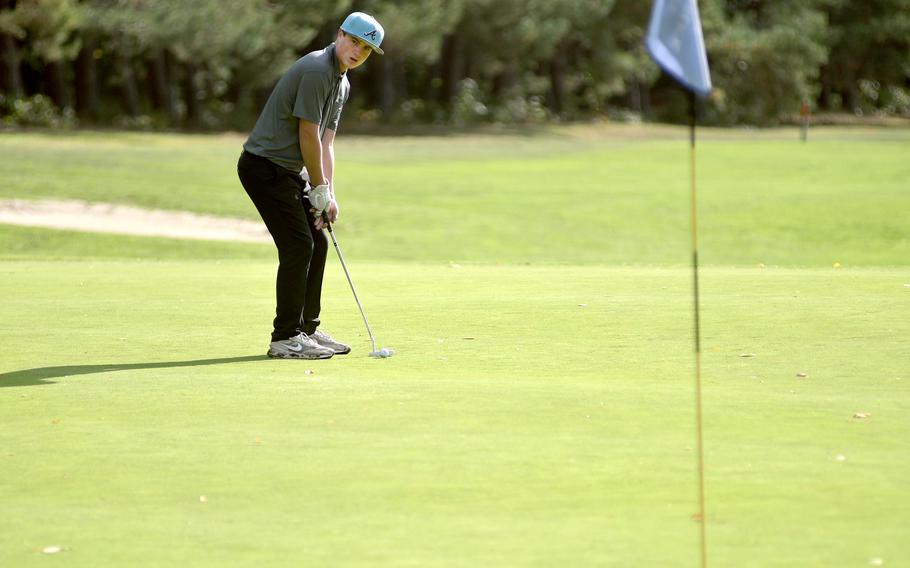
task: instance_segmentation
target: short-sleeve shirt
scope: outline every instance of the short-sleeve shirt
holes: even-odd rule
[[[243,146],[246,151],[266,158],[281,166],[298,173],[304,166],[298,135],[298,119],[302,119],[319,125],[320,140],[326,128],[337,130],[342,110],[350,91],[350,85],[345,73],[340,73],[335,55],[335,47],[333,43],[324,49],[309,53],[295,62],[277,83],[265,105],[253,129]]]

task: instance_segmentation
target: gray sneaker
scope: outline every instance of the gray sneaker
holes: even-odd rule
[[[350,353],[351,347],[335,340],[326,333],[316,329],[314,333],[308,336],[312,340],[320,346],[332,350],[335,355],[342,355]]]
[[[304,334],[301,333],[296,336],[283,340],[271,342],[269,348],[267,355],[272,358],[305,359],[327,359],[332,357],[336,353],[332,349],[321,346]]]

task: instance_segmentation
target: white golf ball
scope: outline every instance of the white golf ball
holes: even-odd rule
[[[387,357],[391,356],[391,352],[390,350],[386,348],[382,348],[380,351],[380,355],[383,357]]]

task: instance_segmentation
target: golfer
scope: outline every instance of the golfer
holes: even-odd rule
[[[349,346],[335,340],[319,329],[323,277],[328,248],[327,238],[322,230],[326,222],[335,222],[340,214],[333,182],[334,164],[333,144],[343,106],[348,99],[350,87],[346,72],[364,63],[373,51],[382,54],[383,28],[372,16],[355,11],[347,17],[336,34],[335,41],[324,49],[312,52],[297,60],[276,84],[244,146],[237,166],[241,183],[260,214],[277,247],[279,260],[276,290],[277,305],[268,355],[275,358],[322,359],[351,352]]]

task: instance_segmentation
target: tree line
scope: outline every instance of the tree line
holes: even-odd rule
[[[674,121],[685,118],[685,97],[653,64],[642,46],[652,3],[639,0],[125,0],[0,0],[0,117],[9,124],[79,124],[161,128],[249,129],[275,81],[297,57],[329,44],[345,14],[356,9],[374,14],[386,28],[385,56],[373,55],[365,66],[352,72],[353,94],[344,118],[361,122],[455,124],[566,121],[608,116]],[[818,110],[862,114],[874,113],[910,117],[910,0],[699,0],[714,89],[704,106],[704,120],[716,124],[773,124],[792,119],[804,102]]]

